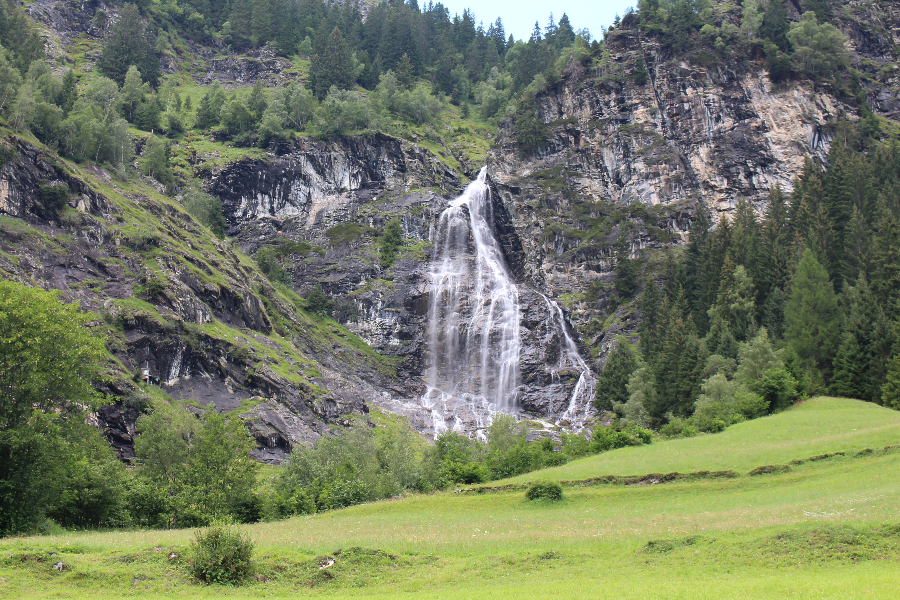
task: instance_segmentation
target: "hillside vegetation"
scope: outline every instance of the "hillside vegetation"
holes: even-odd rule
[[[11,538],[0,543],[0,592],[17,597],[95,597],[100,594],[152,597],[294,597],[298,594],[327,597],[489,597],[530,598],[539,595],[574,597],[674,598],[755,597],[893,597],[893,565],[900,556],[900,536],[893,499],[900,490],[896,478],[883,476],[900,468],[900,451],[878,447],[886,442],[900,443],[896,420],[885,433],[885,410],[851,401],[817,399],[783,413],[712,436],[660,443],[654,455],[635,462],[628,448],[608,453],[609,468],[598,463],[584,474],[595,475],[639,467],[663,473],[674,464],[666,455],[688,443],[696,444],[698,458],[681,466],[711,470],[729,465],[743,469],[736,477],[633,486],[609,485],[565,486],[562,502],[526,501],[522,490],[479,494],[440,493],[366,505],[281,522],[243,527],[255,541],[255,579],[242,588],[192,586],[185,567],[192,531],[62,533],[45,537]],[[790,470],[752,476],[743,471],[755,457],[784,465],[825,449],[846,454],[791,465]],[[789,443],[782,434],[760,439],[757,423],[767,423],[767,430],[796,432]]]
[[[900,438],[900,413],[869,403],[851,400],[819,397],[799,404],[784,412],[734,425],[717,434],[684,439],[676,439],[647,445],[624,448],[577,460],[565,465],[496,482],[491,485],[519,483],[540,478],[561,481],[575,481],[608,475],[641,475],[655,473],[714,471],[732,470],[742,474],[760,466],[786,464],[789,460],[798,460],[839,452],[855,453],[866,448],[879,448],[897,443]]]

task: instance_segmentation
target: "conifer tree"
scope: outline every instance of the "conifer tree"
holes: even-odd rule
[[[556,37],[556,46],[558,50],[572,45],[575,40],[575,32],[566,13],[563,13],[558,23]]]
[[[251,31],[253,44],[257,46],[263,45],[273,38],[273,26],[274,10],[271,0],[255,0],[252,4]]]
[[[625,338],[618,338],[613,349],[609,355],[597,382],[595,398],[595,406],[600,410],[612,411],[616,404],[623,404],[628,401],[629,393],[627,389],[629,379],[632,374],[640,365],[638,357],[632,345]]]
[[[251,43],[250,37],[253,25],[253,11],[251,0],[234,0],[230,3],[231,9],[228,19],[229,30],[228,41],[235,50],[240,50],[248,47]]]
[[[900,297],[900,222],[893,211],[888,208],[888,200],[883,194],[879,201],[879,219],[874,232],[873,247],[873,273],[872,288],[878,296],[889,315],[896,316],[896,299]]]
[[[327,42],[321,53],[314,56],[311,62],[311,77],[314,81],[314,92],[319,99],[324,98],[329,89],[333,86],[341,90],[349,89],[353,83],[352,61],[350,52],[339,29],[335,27],[331,32]]]
[[[730,258],[723,272],[723,277],[716,304],[708,310],[710,320],[726,324],[733,338],[738,341],[744,341],[755,327],[755,288],[743,264],[732,268]]]
[[[146,30],[137,8],[134,4],[125,4],[120,13],[120,18],[111,28],[105,41],[101,55],[97,62],[98,69],[103,73],[121,85],[124,81],[129,67],[133,65],[138,68],[144,79],[152,86],[156,87],[160,73],[158,58],[154,49],[154,44]]]
[[[615,242],[615,276],[614,283],[616,291],[620,298],[630,298],[633,294],[637,286],[640,267],[639,261],[630,257],[631,253],[631,245],[626,231],[622,231]]]
[[[785,0],[769,0],[763,18],[759,31],[760,36],[772,42],[783,52],[788,52],[790,49],[790,44],[786,35],[789,29]]]
[[[884,406],[895,409],[900,410],[900,352],[896,352],[891,359],[888,365],[887,380],[882,389],[881,401]]]
[[[770,190],[766,211],[759,242],[758,277],[756,281],[759,291],[760,308],[766,305],[769,297],[776,289],[783,289],[787,286],[791,272],[789,239],[790,235],[787,218],[787,208],[780,184]],[[780,338],[780,327],[777,333],[770,328],[773,337]]]
[[[832,361],[840,325],[840,314],[835,293],[827,273],[810,250],[805,249],[791,282],[789,301],[785,310],[786,327],[785,340],[791,349],[795,352],[803,366],[808,369],[816,369],[827,379],[830,374]]]
[[[489,26],[487,34],[494,40],[496,51],[502,56],[505,52],[507,48],[506,45],[506,32],[502,20],[499,16],[494,23]]]

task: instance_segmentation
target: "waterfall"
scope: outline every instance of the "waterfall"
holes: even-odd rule
[[[425,392],[419,400],[419,406],[435,436],[448,429],[479,434],[490,424],[492,412],[516,414],[522,409],[521,402],[544,393],[533,379],[523,385],[520,381],[520,361],[527,355],[534,369],[535,339],[526,344],[520,336],[531,336],[531,330],[521,329],[522,312],[532,311],[544,301],[547,311],[546,319],[537,318],[546,332],[544,348],[552,348],[552,362],[544,362],[540,367],[553,383],[546,391],[549,397],[559,393],[560,384],[581,373],[570,395],[548,403],[546,416],[555,419],[555,424],[578,430],[593,413],[592,403],[596,379],[580,354],[559,304],[530,288],[520,288],[514,283],[494,228],[493,205],[484,167],[476,178],[441,214],[431,233],[435,253],[428,269]]]
[[[506,265],[501,247],[492,229],[493,215],[489,188],[486,182],[486,168],[482,168],[477,178],[442,213],[433,235],[436,253],[429,272],[429,296],[427,342],[428,369],[426,375],[428,390],[422,400],[425,407],[431,408],[435,433],[448,428],[446,417],[453,416],[455,429],[461,429],[463,420],[472,421],[477,428],[487,426],[492,412],[517,412],[516,394],[521,343],[519,333],[519,293]]]
[[[554,301],[541,294],[546,303],[551,321],[555,321],[562,336],[562,342],[557,370],[573,368],[581,371],[565,411],[556,421],[557,426],[565,421],[578,427],[592,414],[596,378],[582,357],[574,340],[568,332],[567,324],[560,306]]]

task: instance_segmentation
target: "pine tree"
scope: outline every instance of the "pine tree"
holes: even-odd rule
[[[631,258],[631,244],[625,231],[623,231],[617,238],[615,245],[615,274],[614,283],[616,291],[620,298],[629,298],[633,295],[637,286],[640,267],[640,261]]]
[[[255,0],[252,5],[251,29],[253,45],[260,46],[266,44],[273,36],[273,26],[274,10],[270,0]]]
[[[762,315],[761,322],[762,326],[766,327],[773,339],[782,339],[785,325],[785,319],[784,315],[787,302],[787,297],[782,288],[778,287],[771,291],[767,298],[762,308]]]
[[[832,219],[825,196],[825,191],[821,173],[808,158],[792,199],[792,225],[795,232],[795,247],[799,250],[806,247],[811,250],[818,263],[824,267],[829,274],[834,272],[830,261],[834,254],[835,235]]]
[[[133,65],[138,68],[144,80],[156,87],[160,73],[158,58],[154,49],[154,44],[146,30],[137,8],[134,4],[126,4],[121,11],[119,20],[113,25],[105,41],[101,55],[97,62],[98,69],[119,84],[123,84],[129,67]]]
[[[879,219],[873,235],[873,272],[872,287],[890,316],[895,316],[897,308],[896,299],[900,297],[900,221],[887,206],[888,200],[883,194],[879,201]]]
[[[488,30],[488,34],[494,41],[496,50],[501,56],[505,54],[507,48],[506,43],[506,32],[502,20],[499,16],[494,23],[489,26]]]
[[[655,281],[651,280],[646,282],[640,303],[641,321],[639,328],[639,335],[643,351],[648,355],[654,354],[659,346],[661,314],[664,314],[663,299]]]
[[[816,369],[827,379],[830,372],[837,337],[840,327],[840,313],[832,285],[825,270],[810,250],[806,248],[791,282],[789,301],[785,310],[785,319],[787,323],[785,334],[785,341],[796,354],[804,367],[808,369]]]
[[[64,76],[57,103],[63,111],[64,116],[68,116],[77,98],[77,78],[72,69],[69,69]]]
[[[759,245],[758,276],[755,280],[759,289],[759,303],[761,307],[766,306],[770,295],[777,289],[783,290],[788,284],[791,272],[790,261],[790,248],[789,244],[790,234],[787,218],[787,209],[784,196],[780,187],[777,183],[770,191],[765,217],[762,227]],[[776,333],[769,327],[773,337],[780,338],[781,330]]]
[[[247,100],[247,108],[252,116],[254,124],[258,124],[262,117],[262,116],[266,109],[268,104],[262,84],[261,80],[258,78]]]
[[[251,0],[234,0],[230,3],[231,9],[228,20],[230,34],[227,40],[235,50],[239,50],[249,47],[251,43],[250,35],[252,31],[253,23],[253,11]]]
[[[628,382],[630,377],[640,364],[637,354],[631,344],[624,338],[616,340],[614,348],[608,357],[603,369],[597,381],[595,399],[594,403],[598,410],[612,411],[616,404],[625,404],[628,400],[629,394],[627,390]]]
[[[556,47],[559,49],[565,48],[572,45],[575,40],[575,32],[566,13],[563,13],[558,24],[556,38]]]
[[[353,83],[352,61],[350,52],[339,29],[334,27],[329,37],[328,41],[321,54],[316,54],[313,58],[311,64],[311,74],[315,82],[314,92],[319,99],[323,99],[332,86],[341,89],[349,89]]]
[[[786,36],[789,29],[785,0],[769,0],[759,31],[759,35],[763,38],[771,41],[783,52],[788,52],[790,49],[790,44]]]
[[[716,304],[708,310],[710,321],[717,320],[727,325],[733,338],[738,341],[744,341],[755,327],[755,317],[756,311],[754,286],[743,264],[733,268],[727,265],[723,270],[723,277]]]
[[[900,352],[897,352],[891,359],[888,365],[887,381],[882,389],[881,401],[884,406],[895,409],[900,410]]]

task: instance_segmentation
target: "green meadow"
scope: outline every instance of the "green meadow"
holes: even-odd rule
[[[192,582],[184,565],[194,530],[85,532],[0,540],[0,598],[182,597],[186,598],[305,597],[356,598],[896,598],[900,556],[899,449],[889,447],[900,443],[900,413],[862,402],[823,398],[811,400],[778,415],[736,425],[719,434],[618,450],[510,481],[548,479],[571,481],[606,475],[734,470],[735,476],[637,485],[565,485],[562,502],[527,501],[521,489],[481,493],[452,491],[392,500],[278,522],[241,526],[256,541],[254,579],[242,586],[201,586]],[[768,465],[784,465],[771,474],[749,475],[751,470]]]

